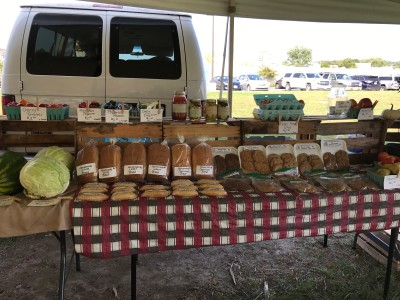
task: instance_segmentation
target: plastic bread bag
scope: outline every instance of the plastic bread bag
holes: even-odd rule
[[[152,144],[147,148],[147,180],[152,181],[157,181],[161,182],[169,180],[170,171],[171,167],[171,153],[170,148],[166,140],[162,141],[164,142]]]
[[[226,191],[252,191],[254,190],[251,184],[251,179],[249,178],[228,178],[221,180],[220,184],[223,186]]]
[[[214,179],[214,165],[212,149],[210,145],[205,142],[201,142],[192,148],[192,165],[193,175],[195,179]]]
[[[349,187],[353,190],[355,191],[366,190],[376,190],[380,188],[370,179],[368,177],[366,174],[357,174],[357,175],[350,177],[345,177],[346,182]]]
[[[83,184],[91,182],[98,182],[99,155],[99,151],[95,141],[91,140],[88,144],[78,151],[75,160],[75,178],[79,184]]]
[[[272,179],[261,179],[252,177],[251,179],[253,187],[254,187],[256,191],[265,193],[269,193],[280,192],[285,191],[284,187],[282,186],[278,180]]]
[[[179,139],[180,143],[176,144],[171,147],[171,163],[173,179],[190,179],[192,176],[192,170],[191,151],[191,147],[186,143],[184,143],[184,139],[180,135]]]
[[[111,143],[102,147],[99,152],[99,181],[101,182],[112,183],[120,181],[121,171],[121,165],[122,151],[120,147],[115,144],[116,140],[111,140]]]
[[[312,183],[306,180],[301,180],[300,178],[299,180],[295,180],[283,181],[282,183],[289,189],[299,193],[316,193],[321,191]]]
[[[340,177],[314,177],[313,179],[322,186],[323,189],[329,192],[340,192],[349,191],[351,190],[349,186],[346,183],[345,179]]]
[[[123,150],[122,165],[123,177],[124,181],[139,182],[144,182],[147,170],[147,159],[146,148],[144,144],[137,141],[129,143]]]

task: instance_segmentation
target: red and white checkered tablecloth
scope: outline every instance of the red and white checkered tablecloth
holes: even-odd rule
[[[287,192],[277,193],[234,192],[223,198],[201,196],[188,199],[178,197],[167,199],[153,199],[141,198],[137,201],[71,202],[71,214],[75,240],[75,250],[85,256],[104,259],[121,256],[178,249],[256,242],[266,240],[309,236],[366,230],[373,231],[398,227],[400,218],[400,190],[384,191],[365,191],[359,192],[300,194]]]

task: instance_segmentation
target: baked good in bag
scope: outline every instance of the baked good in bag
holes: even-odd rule
[[[98,172],[99,156],[99,152],[97,146],[93,144],[90,144],[79,150],[76,156],[75,165],[76,175],[76,179],[78,183],[83,184],[93,182],[98,182]]]
[[[133,182],[136,181],[144,181],[147,170],[147,158],[145,145],[141,143],[129,143],[124,149],[123,153],[122,162],[123,177],[125,181],[129,181]]]
[[[119,181],[120,176],[121,172],[121,160],[122,152],[120,146],[113,144],[102,147],[99,153],[99,180],[102,182],[115,182]]]
[[[192,153],[192,166],[193,174],[195,179],[214,179],[214,164],[212,151],[212,147],[208,144],[204,142],[201,142],[193,148]]]
[[[191,157],[191,149],[189,145],[185,143],[179,143],[181,144],[176,144],[171,147],[172,168],[173,178],[176,179],[187,179],[191,178],[192,174]]]
[[[170,170],[171,166],[171,159],[170,150],[169,146],[165,143],[156,143],[149,146],[147,150],[147,158],[148,170],[147,179],[151,181],[165,181],[169,179]]]

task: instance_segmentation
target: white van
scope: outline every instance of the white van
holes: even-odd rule
[[[188,99],[206,99],[206,83],[201,54],[190,15],[172,12],[143,9],[121,6],[84,2],[77,4],[46,4],[21,6],[21,11],[15,23],[7,46],[2,78],[2,100],[3,106],[10,101],[24,99],[32,102],[49,103],[59,102],[71,104],[71,115],[76,115],[76,108],[79,102],[93,100],[103,103],[111,100],[127,103],[141,103],[158,100],[166,107],[165,116],[171,116],[173,91],[186,91]]]

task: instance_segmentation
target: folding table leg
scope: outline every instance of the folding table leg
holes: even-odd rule
[[[60,261],[60,267],[59,286],[59,299],[62,300],[64,299],[64,291],[66,276],[66,244],[65,231],[60,231],[59,238],[58,237],[60,244],[60,256],[61,254]]]
[[[360,232],[356,232],[354,237],[352,249],[355,250],[356,248],[358,236],[359,236]]]
[[[399,228],[397,227],[391,229],[390,243],[389,248],[387,261],[386,272],[384,289],[384,293],[383,298],[384,300],[388,299],[388,295],[389,291],[392,266],[394,251],[395,246],[397,242],[399,230]]]
[[[73,251],[75,255],[76,269],[76,271],[80,271],[81,270],[80,265],[80,255],[78,252],[77,254],[75,250]],[[75,241],[74,234],[73,230],[71,230],[71,235],[74,246],[75,245]]]
[[[328,237],[328,235],[326,234],[324,234],[324,238],[323,247],[327,247]]]
[[[132,300],[136,300],[136,268],[138,260],[138,256],[137,254],[133,254],[132,256],[131,254],[131,298]]]

